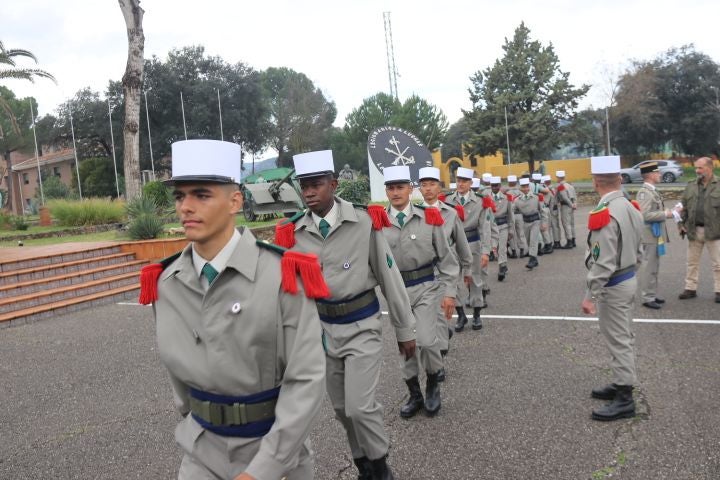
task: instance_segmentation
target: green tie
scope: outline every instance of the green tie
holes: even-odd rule
[[[465,198],[466,197],[461,197],[460,201],[461,205],[465,206],[464,205],[466,201]]]
[[[203,267],[201,271],[202,275],[207,279],[209,284],[212,284],[213,280],[217,277],[218,273],[218,272],[208,261]]]
[[[321,234],[323,238],[326,238],[331,228],[329,223],[325,219],[321,219],[319,223],[319,229]]]
[[[401,227],[404,225],[404,219],[406,216],[406,214],[402,212],[399,212],[396,216],[397,220]]]

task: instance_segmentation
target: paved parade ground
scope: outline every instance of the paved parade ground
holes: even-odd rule
[[[442,388],[443,407],[436,418],[399,419],[399,409],[407,395],[400,371],[394,336],[386,321],[384,362],[378,396],[385,409],[385,421],[392,443],[389,460],[398,479],[720,479],[720,305],[714,302],[709,260],[705,252],[697,298],[683,301],[676,299],[684,287],[686,245],[670,224],[671,242],[661,263],[659,292],[668,302],[659,312],[636,306],[635,325],[639,384],[635,390],[638,417],[604,424],[590,420],[590,410],[602,403],[589,397],[591,388],[609,382],[609,358],[596,320],[583,316],[580,307],[584,286],[584,225],[588,209],[583,207],[577,217],[579,247],[539,257],[540,267],[529,273],[524,268],[527,259],[510,259],[507,281],[497,283],[497,263],[491,263],[491,292],[483,330],[455,334],[447,360],[448,377]],[[181,454],[173,439],[173,429],[178,417],[173,408],[169,383],[156,351],[151,308],[132,304],[117,304],[0,330],[0,479],[175,479]],[[356,479],[345,436],[326,399],[312,436],[316,457],[316,479]]]

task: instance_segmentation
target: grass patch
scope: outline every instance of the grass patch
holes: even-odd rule
[[[74,242],[90,242],[113,241],[128,241],[129,239],[126,233],[113,230],[113,231],[100,232],[87,234],[67,236],[22,240],[23,246],[38,246],[60,244]],[[18,240],[11,241],[3,240],[0,236],[0,247],[18,247]]]
[[[52,217],[55,218],[60,225],[67,226],[101,225],[104,224],[119,223],[125,220],[125,206],[123,202],[119,201],[113,201],[102,199],[92,198],[81,201],[55,200],[48,203]]]

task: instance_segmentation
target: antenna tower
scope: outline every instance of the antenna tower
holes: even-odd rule
[[[393,42],[392,37],[392,29],[391,25],[390,12],[383,12],[383,13],[386,47],[390,91],[390,95],[398,99],[397,80],[397,71],[395,63]]]

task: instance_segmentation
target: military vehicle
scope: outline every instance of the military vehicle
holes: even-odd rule
[[[247,221],[256,221],[259,217],[264,215],[275,216],[279,214],[285,216],[290,216],[305,208],[299,190],[299,185],[294,175],[295,169],[282,167],[265,170],[244,178],[241,189],[244,197],[243,213]]]

